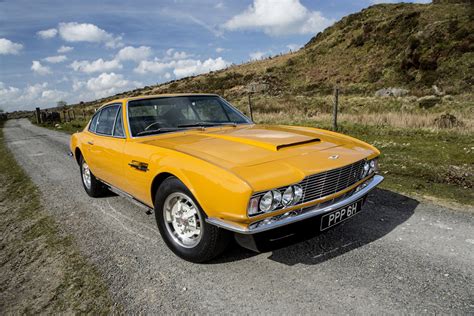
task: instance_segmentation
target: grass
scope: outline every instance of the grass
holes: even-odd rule
[[[38,190],[18,164],[6,146],[3,136],[3,122],[0,123],[0,228],[2,232],[0,262],[0,308],[2,314],[73,313],[105,314],[116,310],[104,282],[96,269],[81,256],[74,243],[73,239],[62,232],[52,217],[48,214],[41,204]]]

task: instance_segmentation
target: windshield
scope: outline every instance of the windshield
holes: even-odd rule
[[[164,132],[167,132],[199,126],[208,127],[208,126],[244,124],[251,123],[249,119],[247,118],[223,99],[217,96],[181,96],[177,97],[161,97],[159,98],[130,101],[128,105],[128,111],[129,123],[132,136],[140,136]]]

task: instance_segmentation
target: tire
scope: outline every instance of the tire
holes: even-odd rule
[[[178,179],[174,177],[168,177],[160,186],[155,195],[155,215],[158,227],[161,235],[168,247],[178,256],[185,260],[196,263],[202,263],[210,260],[221,254],[226,248],[230,241],[231,233],[215,226],[208,224],[205,220],[206,216],[202,209],[188,188]]]
[[[101,197],[105,195],[107,191],[107,189],[104,184],[97,179],[90,170],[82,155],[80,158],[80,166],[81,178],[83,186],[87,194],[91,197]]]

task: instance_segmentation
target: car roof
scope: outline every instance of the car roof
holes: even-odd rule
[[[164,94],[150,95],[146,95],[131,97],[122,98],[116,99],[109,101],[102,106],[104,106],[109,105],[113,103],[125,102],[139,100],[158,98],[165,97],[173,97],[194,96],[218,96],[217,94],[207,93],[176,93],[174,94]]]

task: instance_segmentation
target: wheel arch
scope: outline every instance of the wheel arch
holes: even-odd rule
[[[80,160],[82,156],[82,153],[79,147],[76,147],[74,152],[74,156],[76,161],[79,166],[80,164]]]

